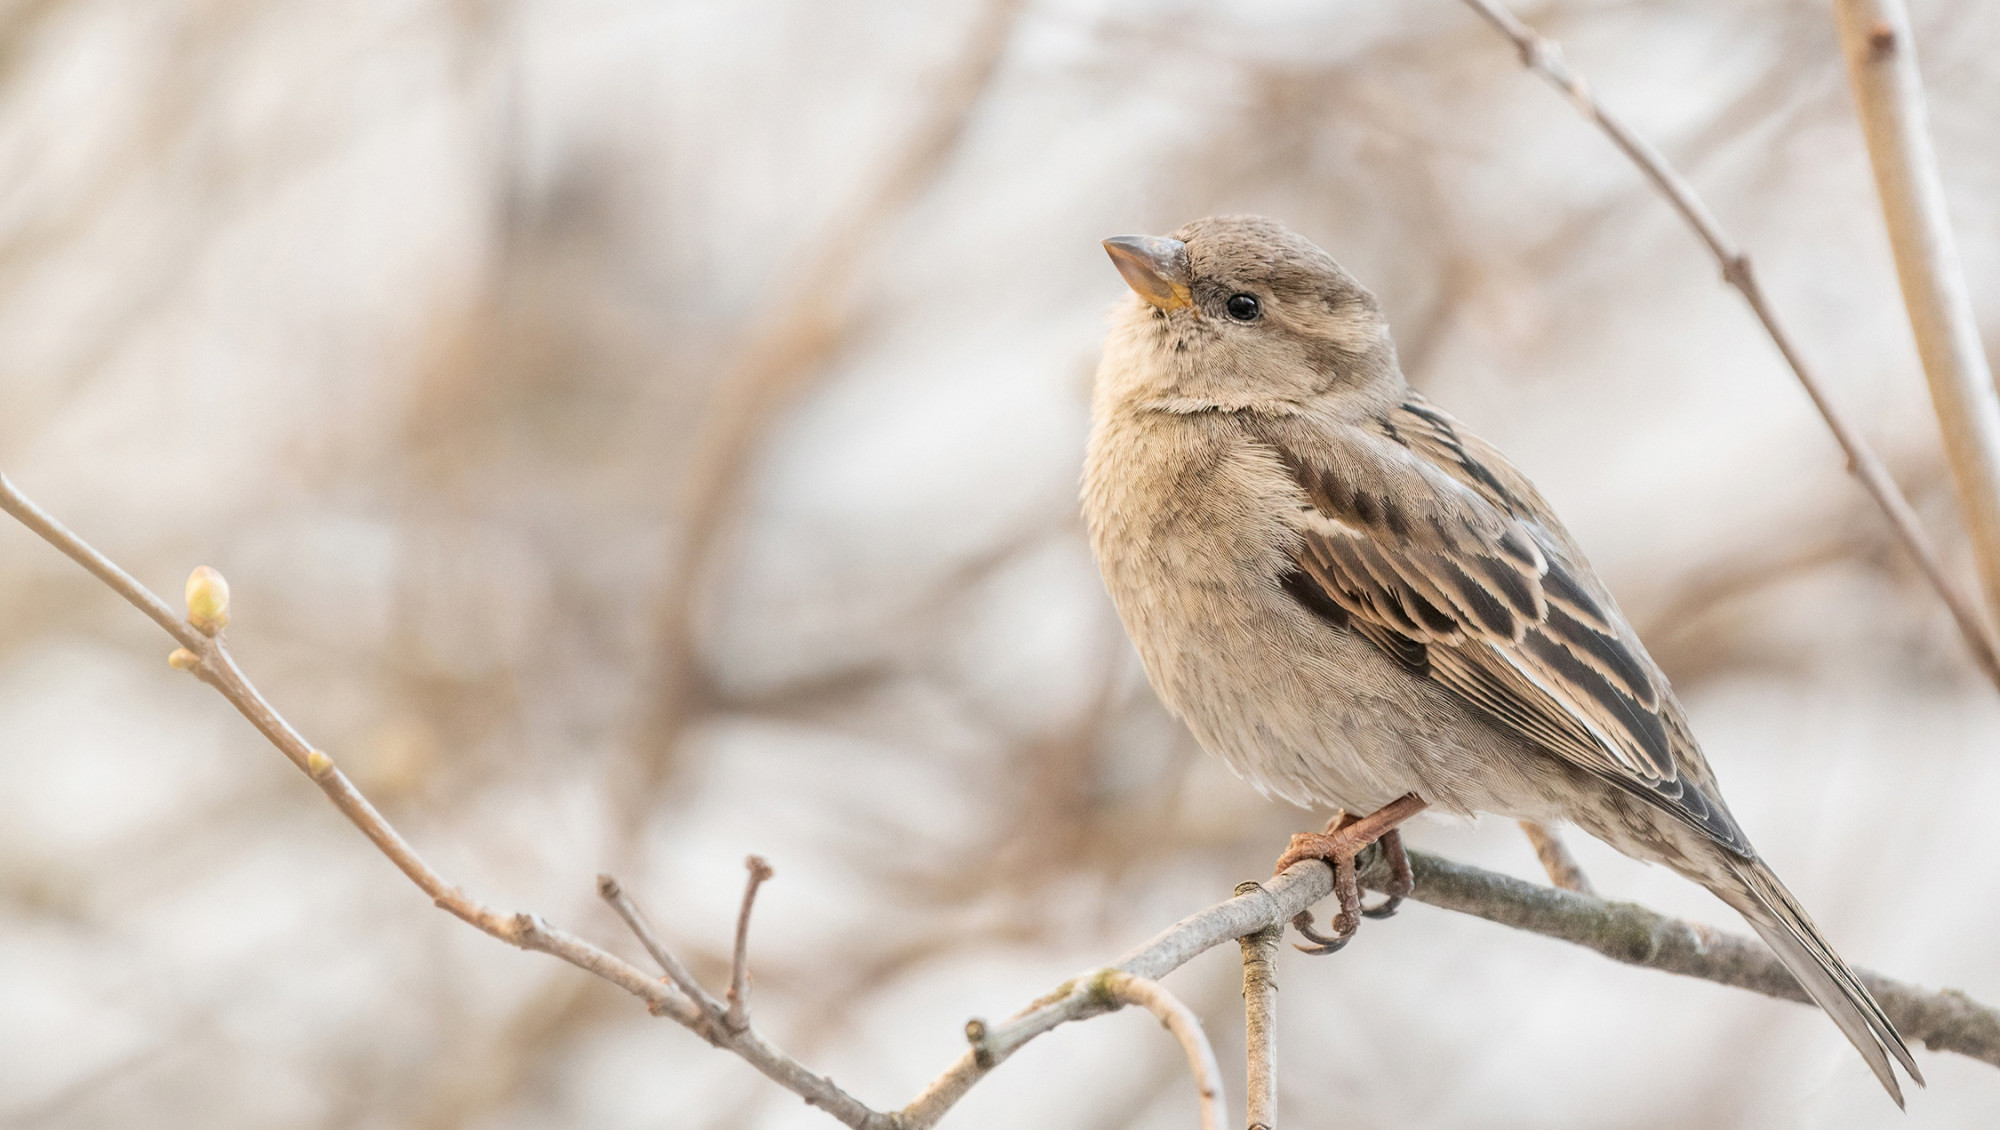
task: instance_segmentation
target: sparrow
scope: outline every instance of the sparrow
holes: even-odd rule
[[[1921,1086],[1919,1067],[1883,1010],[1758,853],[1730,811],[1669,683],[1546,500],[1502,455],[1406,383],[1380,304],[1324,250],[1268,218],[1226,215],[1192,222],[1167,237],[1119,236],[1102,244],[1133,293],[1115,312],[1096,376],[1081,502],[1100,572],[1157,694],[1206,749],[1270,796],[1371,815],[1351,828],[1297,837],[1279,865],[1319,854],[1335,864],[1343,909],[1336,931],[1353,932],[1353,851],[1375,834],[1399,858],[1394,824],[1421,808],[1575,825],[1632,858],[1664,865],[1709,889],[1743,916],[1853,1044],[1899,1106],[1904,1102],[1891,1057]],[[1407,863],[1391,864],[1406,890]]]

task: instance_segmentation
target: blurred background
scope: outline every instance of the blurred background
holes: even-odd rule
[[[1461,4],[959,0],[927,5],[759,0],[15,1],[0,6],[0,463],[22,488],[169,598],[205,562],[234,582],[236,653],[273,701],[346,767],[436,865],[500,910],[529,909],[637,957],[592,888],[598,870],[618,874],[711,984],[721,979],[747,852],[774,863],[752,935],[760,1024],[873,1105],[900,1106],[959,1053],[968,1016],[999,1016],[1267,870],[1288,835],[1326,818],[1264,799],[1206,758],[1155,702],[1102,592],[1075,514],[1088,384],[1108,308],[1126,293],[1096,241],[1227,210],[1271,213],[1325,245],[1382,297],[1412,381],[1514,457],[1563,512],[1681,692],[1744,825],[1855,963],[1998,1002],[2000,707],[1769,343],[1690,234],[1617,153]],[[435,911],[217,697],[164,664],[169,640],[11,522],[0,530],[0,1124],[24,1127],[831,1127],[741,1063],[564,964],[510,949]],[[1931,1083],[1901,1119],[1831,1024],[1808,1009],[1651,971],[1417,905],[1332,959],[1281,959],[1281,1114],[1299,1127],[1967,1127],[2000,1111],[2000,1074],[1968,1059],[1918,1052]],[[1753,251],[1775,305],[1971,578],[1825,2],[1626,0],[1525,7],[1612,104],[1661,144]],[[1149,1017],[1122,1014],[1050,1034],[976,1089],[947,1126],[1193,1127],[1184,1061]],[[1968,0],[1919,0],[1914,9],[1940,159],[1987,342],[2000,338],[2000,9]],[[1705,892],[1570,836],[1600,891],[1740,930]],[[1201,1012],[1241,1103],[1238,958],[1227,946],[1167,982]],[[1535,857],[1512,823],[1429,821],[1411,833],[1421,848],[1538,879]]]

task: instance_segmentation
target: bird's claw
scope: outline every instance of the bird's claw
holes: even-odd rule
[[[1350,923],[1343,932],[1341,916],[1337,916],[1333,923],[1336,933],[1330,936],[1319,933],[1314,923],[1312,913],[1308,910],[1299,913],[1291,922],[1295,930],[1314,945],[1294,945],[1302,953],[1317,956],[1328,955],[1339,951],[1351,941],[1355,932],[1355,926]]]
[[[1313,945],[1296,946],[1303,953],[1325,955],[1339,951],[1353,938],[1361,918],[1385,919],[1394,915],[1414,887],[1413,872],[1398,831],[1390,827],[1364,849],[1378,848],[1391,870],[1383,902],[1368,908],[1361,903],[1355,854],[1340,854],[1331,835],[1354,820],[1342,812],[1329,822],[1327,834],[1297,833],[1276,867],[1280,873],[1292,863],[1307,858],[1321,858],[1334,870],[1334,891],[1340,910],[1331,923],[1332,935],[1319,933],[1308,910],[1294,917],[1291,925]]]
[[[1390,895],[1380,904],[1370,907],[1365,907],[1360,911],[1363,917],[1376,920],[1386,919],[1394,916],[1404,900],[1402,896]]]

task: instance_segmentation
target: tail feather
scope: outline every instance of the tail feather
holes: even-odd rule
[[[1924,1085],[1922,1074],[1900,1034],[1852,969],[1836,954],[1804,910],[1768,867],[1759,861],[1730,860],[1731,868],[1744,887],[1741,892],[1718,890],[1768,944],[1806,992],[1848,1037],[1900,1108],[1905,1101],[1888,1057],[1893,1056],[1917,1085]]]

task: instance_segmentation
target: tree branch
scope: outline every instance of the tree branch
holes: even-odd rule
[[[1954,477],[1960,509],[1986,591],[1988,610],[2000,609],[2000,401],[1981,341],[1949,220],[1944,190],[1929,136],[1925,101],[1908,11],[1901,0],[1837,0],[1833,6],[1847,68],[1883,209],[1900,285]]]
[[[1275,1130],[1277,1089],[1276,1062],[1276,1031],[1277,985],[1274,965],[1283,933],[1282,927],[1270,926],[1239,938],[1242,955],[1246,1037],[1246,1124],[1249,1130]],[[1261,885],[1250,881],[1235,888],[1238,896],[1260,889]]]
[[[246,678],[229,652],[220,626],[227,618],[226,587],[203,596],[203,616],[213,635],[174,618],[164,602],[22,495],[1,473],[0,506],[154,619],[180,643],[174,664],[207,682],[315,783],[341,813],[438,906],[495,939],[561,959],[640,998],[653,1014],[670,1019],[741,1058],[781,1086],[856,1130],[923,1130],[934,1125],[972,1086],[1028,1041],[1061,1025],[1139,1002],[1169,1020],[1195,1065],[1208,1120],[1223,1098],[1218,1071],[1198,1053],[1199,1032],[1174,1019],[1168,997],[1148,985],[1214,946],[1279,926],[1333,892],[1333,869],[1313,859],[1172,925],[1123,957],[1112,967],[1065,983],[1001,1024],[967,1022],[968,1050],[903,1110],[878,1112],[767,1041],[746,1021],[740,1030],[669,952],[615,881],[601,876],[598,889],[668,974],[658,980],[613,954],[528,913],[504,914],[483,905],[432,868],[346,777],[328,754],[309,745]],[[1775,958],[1754,941],[1673,919],[1635,905],[1602,901],[1410,851],[1419,901],[1586,946],[1620,961],[1697,977],[1792,1000],[1806,999]],[[1956,991],[1933,992],[1864,972],[1861,976],[1899,1028],[1912,1039],[2000,1066],[2000,1013]],[[733,982],[743,1003],[744,927],[760,876],[754,862],[739,923]],[[1381,890],[1389,880],[1378,854],[1360,874],[1362,883]]]
[[[1559,45],[1535,31],[1494,0],[1464,1],[1516,46],[1523,64],[1563,92],[1583,115],[1597,125],[1665,197],[1707,247],[1721,267],[1723,279],[1743,296],[1811,399],[1846,456],[1849,469],[1882,510],[1893,530],[1950,612],[1975,661],[1995,687],[2000,689],[2000,645],[1972,598],[1950,577],[1938,552],[1907,499],[1868,442],[1839,409],[1778,320],[1755,277],[1750,258],[1723,229],[1704,201],[1653,145],[1596,101],[1585,80],[1567,65]],[[1972,427],[1968,419],[1944,422],[1948,438],[1956,426]],[[2000,421],[1995,422],[1994,435],[2000,438]],[[2000,590],[1989,590],[2000,601]]]
[[[1579,945],[1621,962],[1688,976],[1802,1003],[1810,1001],[1775,956],[1757,940],[1663,915],[1636,904],[1612,901],[1543,886],[1411,850],[1416,886],[1414,900]],[[2000,1012],[1955,990],[1929,990],[1867,971],[1857,972],[1904,1036],[1921,1041],[1933,1050],[1954,1052],[2000,1067]],[[1377,861],[1360,875],[1363,884],[1379,891],[1387,884],[1387,869]]]

